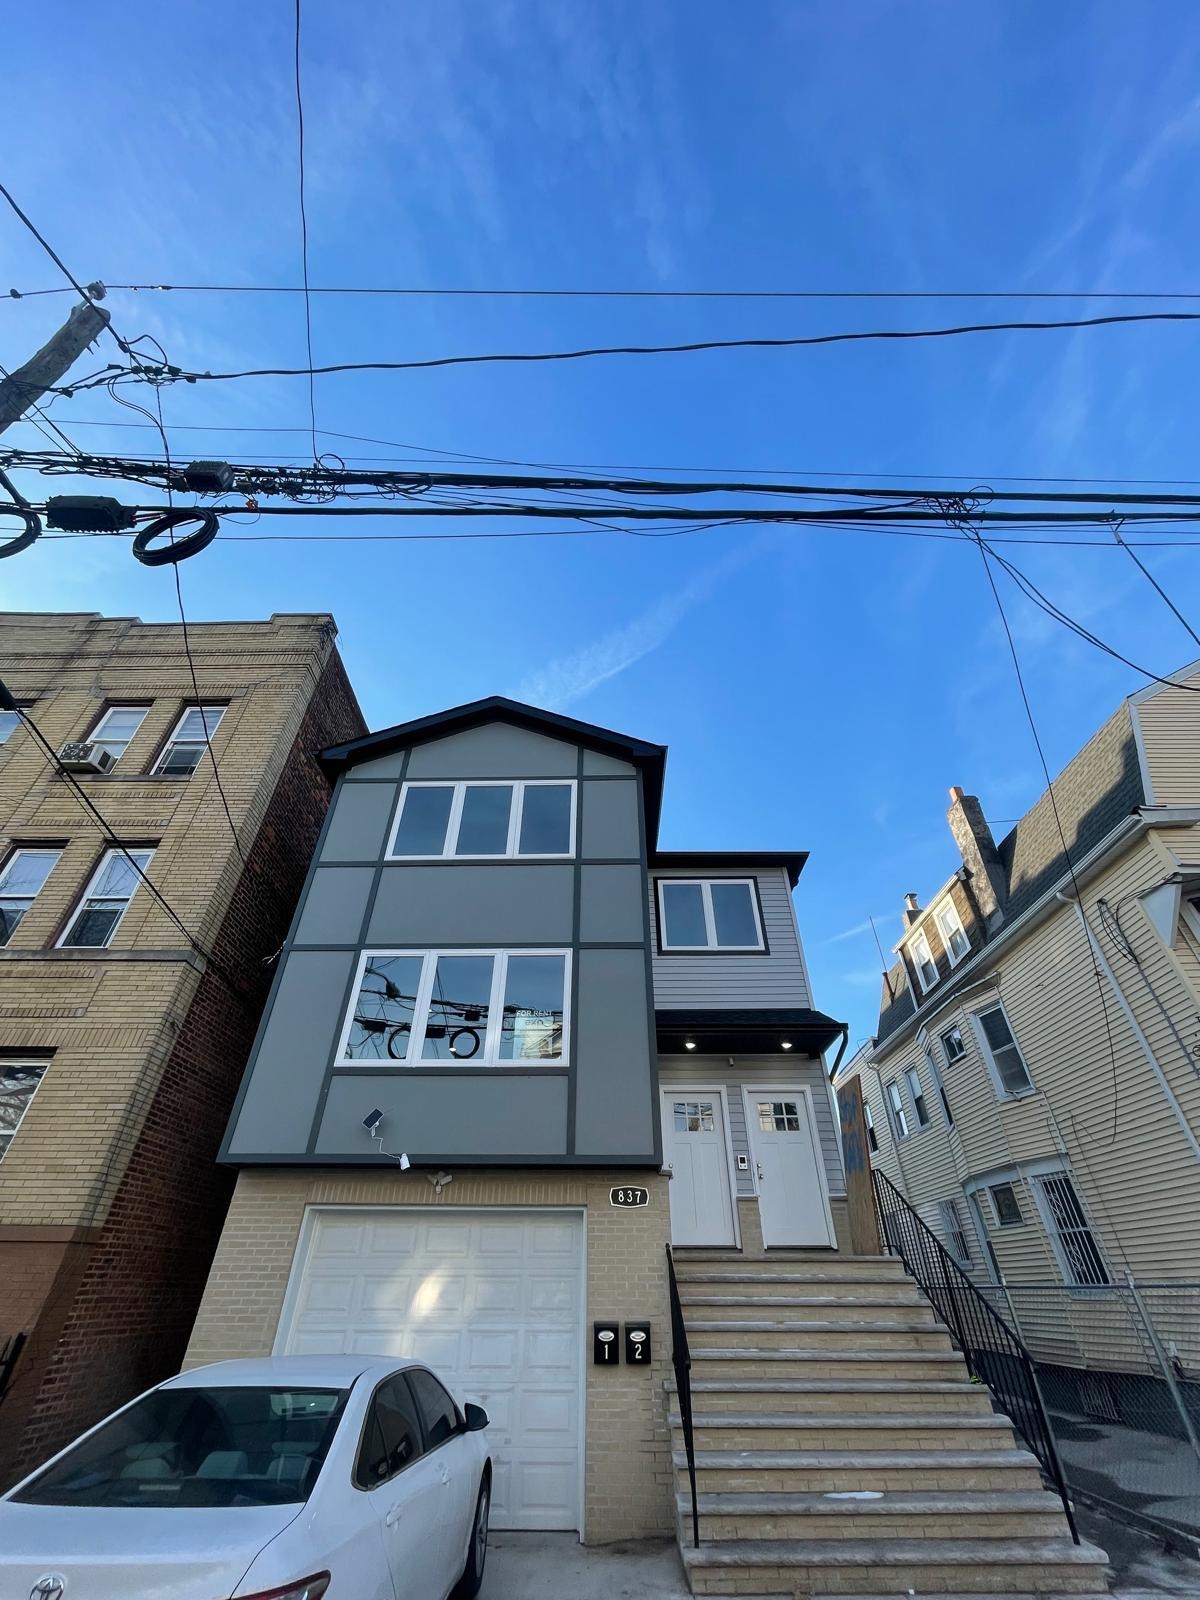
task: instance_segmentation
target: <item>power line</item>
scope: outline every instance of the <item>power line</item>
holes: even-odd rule
[[[306,202],[305,130],[301,70],[301,0],[294,0],[294,80],[298,142],[298,196],[301,233],[301,250],[306,341],[308,368],[308,391],[313,459],[315,463],[318,456],[312,328],[312,314],[309,275],[308,231]]]
[[[213,293],[266,295],[321,295],[399,297],[672,300],[823,301],[1103,301],[1148,302],[1200,300],[1199,292],[1149,291],[923,290],[725,289],[494,287],[341,285],[337,286],[238,284],[181,284],[149,283],[106,283],[108,290],[148,293]],[[8,294],[13,300],[66,292],[55,287],[21,291],[10,289]]]
[[[1196,644],[1200,647],[1200,636],[1132,549],[1121,536],[1120,525],[1116,524],[1113,528],[1113,536],[1118,545],[1123,548],[1172,612]]]
[[[790,349],[859,342],[930,340],[985,333],[1058,331],[1121,325],[1200,321],[1200,311],[1158,311],[1067,319],[978,323],[935,328],[855,330],[793,337],[765,337],[693,341],[678,344],[597,346],[549,352],[508,352],[447,356],[400,361],[336,362],[315,366],[258,368],[214,373],[145,365],[131,369],[127,379],[163,382],[221,382],[266,377],[307,377],[352,372],[414,371],[473,365],[551,363],[615,356],[651,356],[742,349]],[[70,395],[113,382],[114,368],[70,385],[58,386],[53,392]]]

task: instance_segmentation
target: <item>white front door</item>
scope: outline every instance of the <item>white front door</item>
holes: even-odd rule
[[[582,1216],[568,1211],[464,1210],[450,1207],[372,1208],[347,1205],[312,1209],[302,1237],[274,1348],[278,1354],[357,1353],[413,1358],[426,1363],[460,1401],[466,1396],[481,1402],[491,1418],[488,1440],[494,1463],[493,1522],[500,1529],[578,1529],[580,1525],[584,1224]]]
[[[672,1244],[677,1245],[734,1245],[735,1235],[723,1101],[719,1091],[680,1090],[663,1092],[663,1128],[664,1160],[671,1173],[669,1192]]]
[[[762,1233],[765,1246],[836,1246],[810,1094],[803,1089],[767,1089],[745,1089],[747,1121],[752,1155],[755,1161]]]

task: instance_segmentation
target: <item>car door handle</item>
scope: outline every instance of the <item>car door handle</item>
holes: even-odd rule
[[[386,1527],[392,1527],[400,1520],[403,1513],[403,1508],[402,1504],[395,1504],[387,1513],[384,1520]]]
[[[450,1482],[450,1476],[447,1468],[443,1465],[441,1469],[441,1482],[443,1486],[448,1486]]]

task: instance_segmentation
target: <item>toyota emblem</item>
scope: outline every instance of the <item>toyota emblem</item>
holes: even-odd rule
[[[56,1573],[50,1573],[39,1578],[31,1590],[29,1600],[61,1600],[65,1590],[67,1581],[65,1577]]]

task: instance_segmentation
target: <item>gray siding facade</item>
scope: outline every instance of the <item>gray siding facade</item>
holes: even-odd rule
[[[652,966],[655,1002],[658,1009],[736,1009],[748,1007],[807,1007],[813,1004],[787,876],[782,867],[754,872],[654,871],[649,887],[650,911],[654,933]],[[658,933],[657,881],[674,878],[717,880],[722,877],[755,879],[767,949],[764,953],[740,954],[719,952],[670,955],[662,953]]]
[[[296,914],[222,1154],[238,1165],[311,1163],[379,1166],[380,1155],[362,1120],[376,1106],[384,1111],[387,1149],[407,1151],[414,1163],[461,1161],[476,1165],[661,1164],[652,994],[645,809],[640,771],[607,753],[497,720],[359,761],[339,775],[323,836]],[[564,1059],[549,1066],[519,1061],[489,1066],[368,1061],[340,1064],[339,1045],[364,951],[569,951],[569,997]],[[575,851],[569,859],[388,860],[386,850],[405,781],[571,779],[575,784]]]

